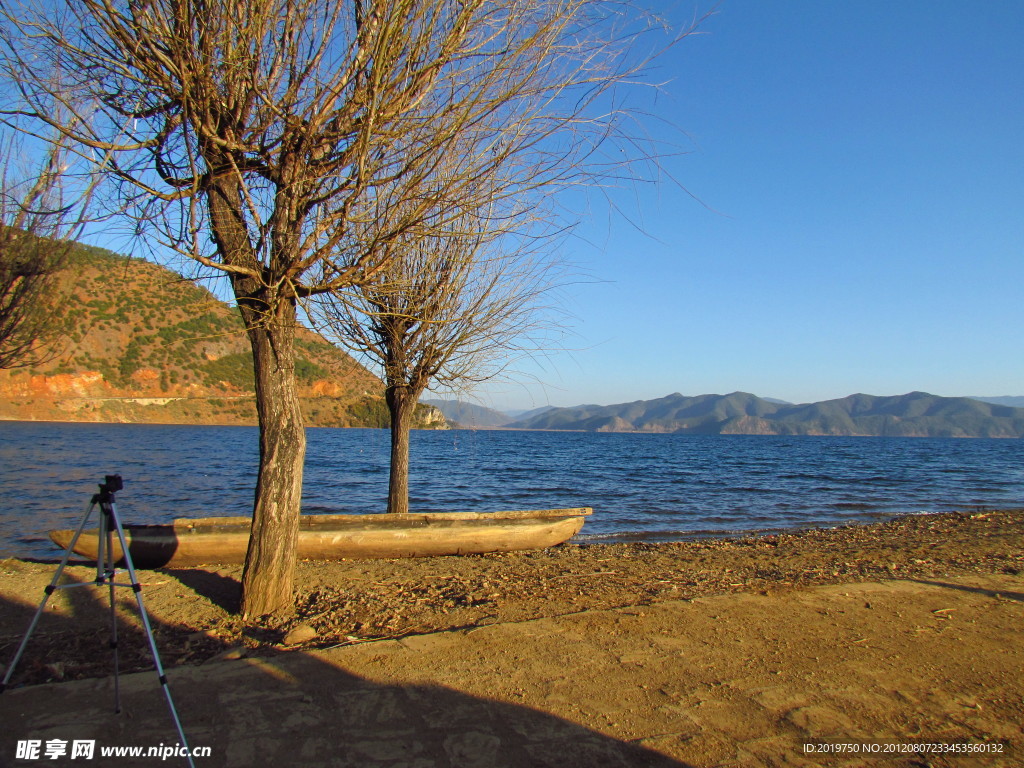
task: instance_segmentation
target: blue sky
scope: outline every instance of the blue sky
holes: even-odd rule
[[[562,350],[518,366],[515,382],[489,382],[472,399],[500,410],[652,399],[677,391],[690,395],[744,391],[801,403],[861,393],[888,395],[922,390],[941,395],[1024,395],[1024,300],[1024,3],[1014,0],[907,0],[840,2],[825,0],[682,0],[668,17],[681,29],[708,12],[699,29],[658,60],[646,79],[665,84],[636,103],[650,114],[643,127],[679,153],[664,160],[665,179],[615,193],[614,201],[630,218],[613,213],[600,193],[591,195],[575,235],[564,243],[561,255],[589,279],[563,290],[569,320]],[[121,240],[97,243],[119,251],[132,250]]]
[[[678,129],[673,133],[650,121],[659,138],[674,141],[687,153],[665,161],[666,169],[684,188],[667,182],[622,192],[617,202],[643,223],[643,234],[621,216],[609,216],[597,196],[576,237],[565,244],[565,256],[595,279],[566,290],[573,331],[565,350],[537,364],[522,365],[522,384],[490,385],[477,394],[479,402],[501,408],[621,402],[667,395],[742,391],[799,402],[836,398],[857,392],[885,395],[922,390],[946,396],[1024,394],[1024,300],[1024,4],[1017,2],[820,2],[723,0],[695,33],[661,59],[648,79],[670,82],[646,108]],[[679,4],[673,16],[682,24],[712,7]]]

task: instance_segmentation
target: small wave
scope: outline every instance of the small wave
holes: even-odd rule
[[[583,544],[602,544],[623,543],[688,541],[709,538],[725,538],[733,536],[742,535],[745,531],[728,529],[697,529],[689,530],[629,531],[613,533],[597,534],[578,534],[572,538],[573,542]]]
[[[323,514],[345,514],[352,511],[343,507],[339,507],[319,505],[303,505],[301,512],[302,515]]]

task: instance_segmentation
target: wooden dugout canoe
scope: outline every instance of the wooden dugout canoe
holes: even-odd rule
[[[593,512],[590,508],[562,509],[484,513],[473,512],[348,515],[301,515],[297,557],[323,560],[415,557],[502,552],[544,548],[565,542],[580,530],[586,517]],[[134,567],[146,568],[239,563],[244,561],[249,538],[251,519],[247,517],[216,517],[195,519],[177,519],[171,524],[123,526]],[[95,560],[98,552],[98,530],[84,530],[73,548],[75,553]],[[49,531],[51,541],[66,550],[75,534],[74,530]],[[124,555],[114,532],[114,554],[118,559]]]

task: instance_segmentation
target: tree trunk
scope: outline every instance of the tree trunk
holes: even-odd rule
[[[280,317],[269,327],[250,327],[248,332],[253,352],[257,409],[260,427],[260,459],[251,532],[242,579],[242,616],[249,619],[273,612],[292,602],[303,472],[306,443],[294,374],[295,304],[284,301],[281,313],[292,317]]]
[[[409,442],[412,420],[419,394],[407,386],[389,386],[384,393],[390,415],[391,425],[391,448],[388,505],[386,512],[404,514],[409,512]]]
[[[305,447],[305,436],[294,377],[295,359],[294,341],[297,323],[296,297],[281,294],[281,282],[272,278],[254,252],[243,214],[245,209],[239,184],[230,172],[212,179],[208,197],[212,234],[224,263],[248,269],[265,277],[233,273],[232,286],[253,352],[256,402],[260,431],[260,457],[250,537],[242,578],[241,614],[248,620],[272,612],[292,603]],[[229,168],[228,158],[220,158],[213,166]]]

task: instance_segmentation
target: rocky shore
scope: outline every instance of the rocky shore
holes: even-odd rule
[[[937,580],[973,574],[1021,575],[1024,571],[1024,511],[1005,510],[907,516],[886,523],[774,535],[690,542],[560,546],[546,551],[418,559],[300,563],[294,610],[247,627],[234,615],[239,595],[240,566],[143,571],[143,598],[159,634],[166,663],[199,664],[219,655],[259,655],[296,647],[283,641],[297,627],[304,647],[322,647],[505,622],[741,592],[767,594],[819,585],[885,580]],[[46,662],[35,666],[26,680],[36,682],[106,675],[109,651],[90,634],[107,626],[106,594],[94,588],[58,592],[33,648]],[[12,644],[40,598],[56,566],[10,559],[0,562],[0,661],[13,652]],[[122,645],[129,667],[146,668],[150,661],[135,620],[125,615],[127,642]],[[89,581],[95,569],[76,565],[66,571],[70,579]],[[128,606],[130,594],[119,598]]]

